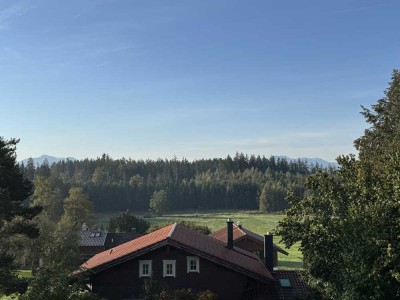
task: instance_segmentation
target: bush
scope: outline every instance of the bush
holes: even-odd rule
[[[186,288],[174,290],[164,286],[162,289],[159,283],[151,279],[146,281],[144,287],[145,295],[145,299],[150,300],[216,300],[218,296],[209,290],[199,292],[195,291],[190,288],[184,289]]]
[[[20,294],[19,293],[15,293],[10,295],[5,296],[4,294],[4,296],[0,296],[0,300],[18,300],[20,296]]]
[[[99,300],[98,296],[86,290],[82,281],[75,277],[71,277],[62,270],[51,269],[49,268],[45,268],[40,270],[31,282],[25,294],[21,295],[19,299],[24,300],[90,300]]]

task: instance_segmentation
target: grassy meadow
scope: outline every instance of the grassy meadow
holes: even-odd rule
[[[164,216],[160,217],[153,216],[149,217],[148,212],[135,214],[142,217],[145,216],[147,221],[149,221],[151,225],[156,224],[163,224],[181,220],[190,221],[195,222],[202,225],[206,225],[213,231],[217,230],[225,226],[228,218],[232,218],[234,222],[240,222],[243,226],[243,227],[261,235],[263,235],[274,230],[277,224],[284,216],[283,214],[266,214],[255,211],[215,211],[211,212],[182,212],[165,214]],[[286,250],[290,254],[287,256],[279,254],[279,269],[298,269],[302,267],[302,255],[298,248],[298,244]],[[107,227],[109,219],[118,213],[114,213],[106,214],[102,213],[97,215],[98,224]],[[285,249],[285,246],[280,241],[280,239],[277,235],[274,239],[274,243]]]

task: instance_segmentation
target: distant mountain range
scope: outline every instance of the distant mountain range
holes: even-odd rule
[[[335,162],[331,162],[324,160],[320,158],[308,158],[304,157],[298,158],[292,158],[285,156],[274,156],[277,158],[281,158],[285,159],[290,162],[291,161],[295,161],[299,159],[302,161],[308,162],[306,163],[309,165],[314,165],[318,164],[318,165],[323,167],[327,167],[331,166],[336,168],[339,165]]]
[[[34,165],[41,165],[46,159],[49,164],[50,165],[54,163],[56,163],[60,161],[66,161],[68,160],[75,161],[76,159],[72,157],[63,158],[46,155],[42,155],[42,156],[34,158],[32,158],[33,160]],[[21,160],[20,163],[24,163],[24,165],[26,165],[28,161],[29,157],[28,159]]]
[[[299,159],[302,161],[306,161],[308,165],[315,165],[317,164],[323,167],[327,167],[332,166],[332,167],[336,167],[339,165],[335,162],[331,162],[324,160],[320,158],[308,158],[304,157],[298,158],[292,158],[285,156],[275,156],[275,158],[278,158],[285,159],[290,162],[291,161],[295,161]],[[42,155],[42,156],[34,158],[32,158],[35,166],[40,165],[47,159],[49,165],[61,161],[65,161],[69,160],[73,161],[77,160],[76,158],[72,157],[63,158],[46,155]],[[28,159],[23,159],[25,160],[20,161],[20,163],[24,163],[26,166]]]

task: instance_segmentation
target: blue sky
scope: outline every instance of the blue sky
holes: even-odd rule
[[[61,157],[94,158],[108,152],[112,157],[151,158],[183,158],[224,157],[237,151],[265,155],[286,155],[290,157],[319,157],[332,161],[340,154],[354,153],[353,140],[362,134],[366,124],[360,114],[360,105],[370,106],[383,96],[393,69],[400,67],[400,41],[398,17],[400,1],[369,0],[303,1],[170,0],[98,0],[38,0],[32,1],[0,0],[0,135],[6,138],[16,137],[22,139],[17,148],[18,160],[47,154]]]

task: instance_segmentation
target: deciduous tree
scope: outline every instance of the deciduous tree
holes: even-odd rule
[[[150,200],[150,208],[154,210],[158,216],[161,216],[164,212],[168,210],[168,201],[166,192],[164,190],[160,190],[154,192]]]
[[[291,206],[285,218],[279,225],[277,234],[281,235],[287,247],[300,241],[304,259],[304,265],[310,284],[323,293],[326,298],[333,299],[397,299],[400,295],[400,165],[400,71],[394,71],[391,83],[383,98],[370,110],[364,108],[363,113],[371,127],[366,130],[364,135],[355,141],[355,145],[359,152],[359,160],[354,155],[342,156],[337,159],[340,166],[337,172],[321,171],[309,177],[307,184],[315,192],[302,199],[292,194],[290,198]]]
[[[137,217],[132,214],[128,211],[126,211],[118,214],[117,216],[110,218],[109,223],[109,228],[108,228],[110,232],[130,232],[145,233],[150,226],[150,223],[143,219],[144,218]]]

